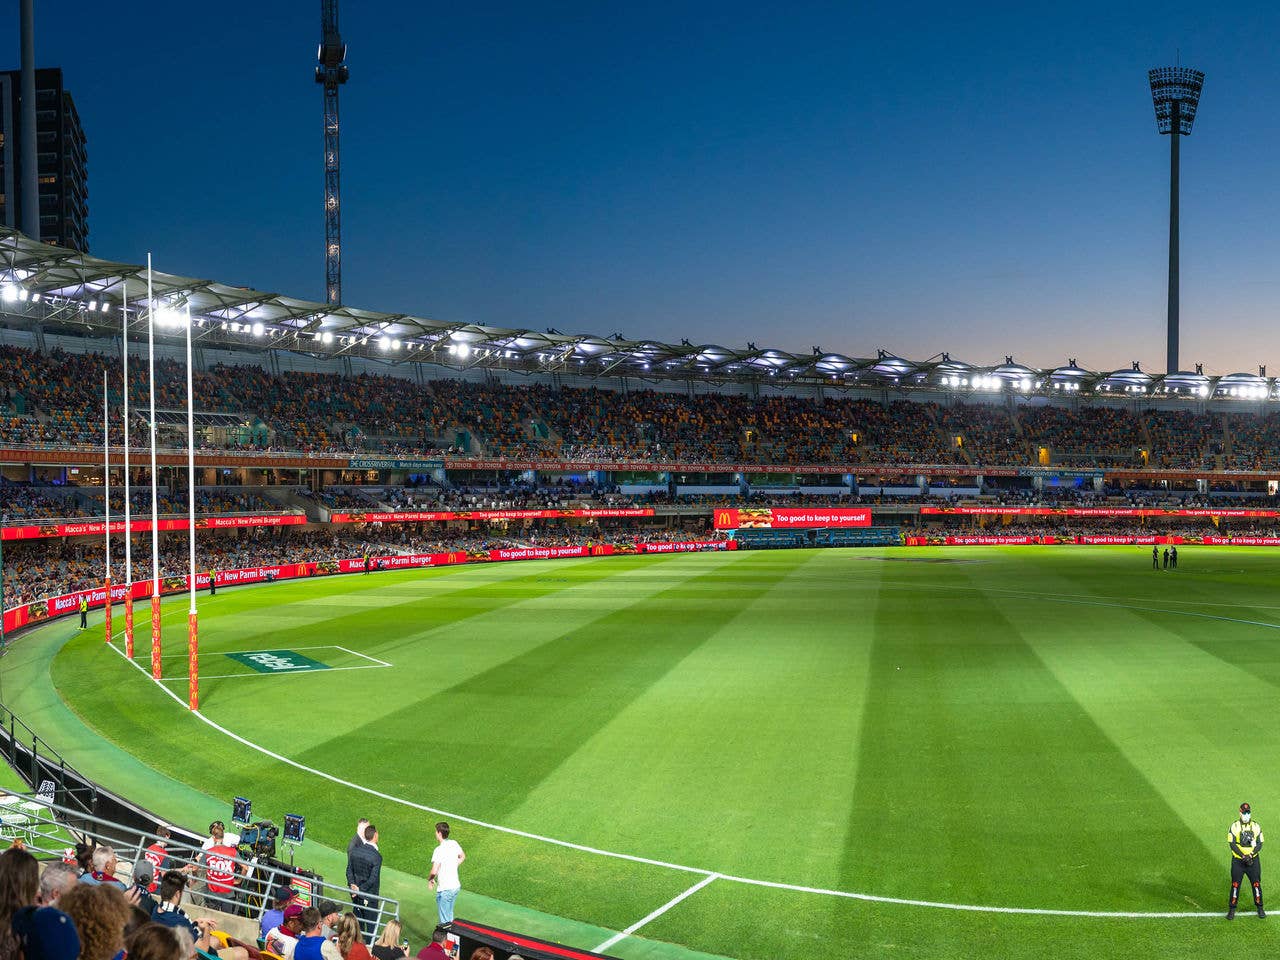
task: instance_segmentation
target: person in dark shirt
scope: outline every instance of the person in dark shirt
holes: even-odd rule
[[[347,882],[350,887],[353,883],[351,878],[352,862],[351,858],[353,853],[356,849],[364,844],[364,831],[369,825],[369,820],[362,818],[358,821],[355,834],[349,842],[347,850]]]
[[[399,920],[391,919],[384,925],[382,933],[375,944],[369,949],[375,960],[405,960],[408,956],[408,947],[407,942],[401,942],[402,925]]]
[[[371,938],[374,932],[377,914],[373,899],[380,893],[380,874],[382,859],[378,846],[378,834],[376,826],[371,824],[365,827],[363,844],[350,850],[347,881],[352,893],[352,901],[364,935]]]
[[[149,917],[153,916],[158,906],[158,901],[149,892],[154,880],[154,867],[148,860],[143,859],[134,864],[132,876],[133,883],[138,895],[137,906],[146,912]]]
[[[153,921],[172,928],[185,928],[192,936],[197,950],[216,956],[221,960],[249,960],[248,951],[242,947],[233,947],[218,949],[217,944],[211,937],[211,932],[216,925],[216,921],[204,917],[193,920],[179,907],[187,880],[184,874],[174,869],[164,873],[159,891],[159,903],[152,917]]]

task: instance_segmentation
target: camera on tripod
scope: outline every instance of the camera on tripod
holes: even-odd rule
[[[246,826],[241,830],[239,848],[243,857],[274,857],[276,852],[276,840],[279,834],[279,830],[270,820],[261,820]]]

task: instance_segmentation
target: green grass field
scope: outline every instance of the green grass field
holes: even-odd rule
[[[619,957],[920,957],[1222,957],[1280,948],[1279,918],[1109,917],[980,912],[834,896],[831,891],[972,907],[1219,915],[1228,894],[1225,830],[1244,798],[1280,844],[1280,791],[1270,761],[1280,747],[1280,551],[1186,547],[1178,572],[1153,572],[1143,547],[750,552],[483,565],[275,584],[201,597],[203,709],[208,718],[262,748],[397,799],[380,799],[262,754],[191,716],[101,641],[101,626],[79,635],[70,619],[38,628],[7,657],[2,689],[11,708],[87,771],[166,815],[195,824],[228,811],[232,794],[252,796],[258,815],[307,814],[309,856],[340,873],[340,850],[360,813],[378,822],[388,869],[419,939],[435,914],[424,884],[437,808],[454,814],[455,836],[468,851],[458,915],[515,924],[591,949],[705,879],[705,874],[599,855],[458,820],[459,815],[556,840],[722,874],[609,950]],[[168,687],[185,699],[185,598],[166,606]],[[327,668],[273,676],[227,654],[294,650]]]

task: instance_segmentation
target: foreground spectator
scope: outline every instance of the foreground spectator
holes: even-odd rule
[[[21,849],[11,848],[0,854],[0,959],[11,960],[19,955],[18,943],[11,925],[15,914],[21,909],[35,904],[39,888],[39,865],[33,856]]]
[[[362,937],[359,923],[353,913],[349,912],[340,917],[337,924],[337,947],[342,960],[373,960],[369,950],[365,945]]]
[[[134,866],[132,878],[137,895],[136,905],[145,912],[148,919],[153,916],[158,905],[157,899],[148,892],[155,886],[154,879],[154,867],[148,860],[144,859],[137,862]]]
[[[211,936],[216,921],[208,918],[191,919],[179,906],[188,880],[184,874],[174,869],[165,873],[160,884],[159,905],[154,916],[156,922],[168,927],[187,931],[194,941],[196,949],[203,953],[215,955],[222,960],[249,960],[248,951],[242,947],[230,947],[219,949]]]
[[[266,950],[288,960],[292,957],[302,930],[302,917],[304,909],[300,904],[292,903],[284,908],[282,922],[264,937]]]
[[[335,939],[338,933],[338,925],[342,912],[336,902],[325,899],[317,901],[316,905],[321,914],[322,934],[326,939]]]
[[[265,940],[269,932],[283,923],[285,909],[294,900],[294,892],[290,886],[282,885],[275,888],[273,892],[273,905],[271,909],[265,910],[260,920],[259,929],[259,938]]]
[[[173,928],[153,921],[141,926],[129,936],[126,942],[128,960],[183,960],[185,955],[183,945]]]
[[[77,843],[74,848],[74,861],[76,864],[80,875],[92,872],[93,867],[93,859],[94,845],[87,843]]]
[[[113,847],[106,845],[101,845],[94,850],[92,856],[92,869],[80,877],[80,883],[90,885],[98,885],[103,884],[115,887],[121,891],[127,889],[126,884],[114,875],[118,865],[118,859]]]
[[[18,911],[5,929],[6,938],[12,933],[18,954],[26,960],[77,960],[81,955],[81,941],[73,921],[66,913],[54,908],[27,906]]]
[[[417,960],[448,960],[449,954],[445,946],[447,938],[447,929],[443,926],[438,926],[433,930],[431,942],[422,949],[417,955]]]
[[[111,884],[101,883],[92,884],[82,882],[61,897],[59,906],[73,920],[81,942],[81,960],[113,960],[124,948],[124,933],[131,916],[131,906],[120,888]]]
[[[62,894],[74,887],[78,882],[78,870],[74,865],[59,861],[47,862],[40,878],[36,903],[43,906],[53,906],[58,902]]]
[[[323,920],[320,910],[316,907],[309,907],[304,909],[300,917],[302,932],[293,951],[293,960],[342,960],[337,945],[323,935]]]
[[[401,943],[402,924],[396,919],[391,919],[386,923],[380,936],[371,949],[374,960],[402,960],[407,957],[409,952],[407,942]]]

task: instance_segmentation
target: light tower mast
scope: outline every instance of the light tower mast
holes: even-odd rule
[[[1180,178],[1180,138],[1191,134],[1204,81],[1204,73],[1187,67],[1177,66],[1149,70],[1149,80],[1159,133],[1171,136],[1168,295],[1167,318],[1167,354],[1166,373],[1171,374],[1179,372],[1180,224],[1179,210]]]
[[[322,24],[322,39],[318,51],[318,64],[315,74],[316,82],[323,85],[324,108],[325,229],[326,243],[326,297],[328,303],[335,306],[341,304],[341,228],[339,142],[339,87],[348,80],[348,69],[345,64],[346,48],[338,29],[338,0],[321,0]]]

